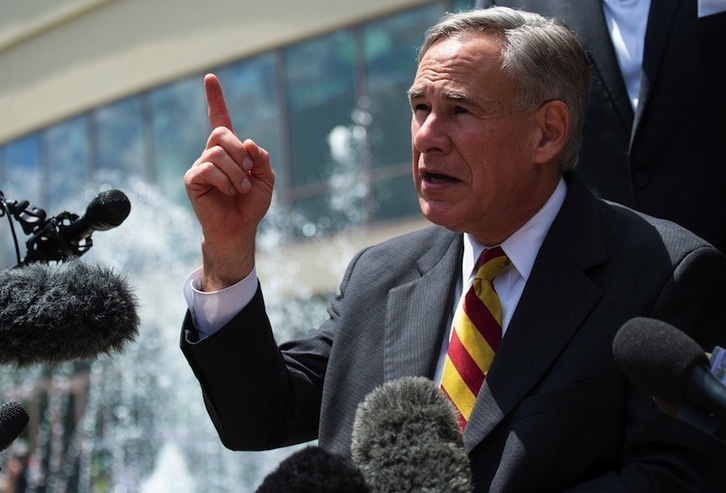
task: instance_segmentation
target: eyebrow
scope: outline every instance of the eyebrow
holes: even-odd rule
[[[449,91],[444,91],[442,94],[444,100],[455,102],[464,102],[469,104],[473,106],[479,106],[476,102],[464,94],[459,92]],[[409,99],[412,100],[425,97],[425,91],[421,89],[413,88],[413,87],[406,91]]]
[[[475,104],[470,98],[463,94],[458,92],[445,91],[443,93],[443,97],[445,100],[459,102],[466,102],[471,104]]]
[[[424,95],[424,91],[420,89],[417,89],[412,87],[406,91],[409,100],[412,100],[418,98],[422,98]]]

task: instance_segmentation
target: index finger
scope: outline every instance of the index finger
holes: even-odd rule
[[[208,118],[212,129],[219,127],[224,127],[234,132],[232,122],[227,108],[221,85],[215,74],[207,74],[204,79],[204,84],[208,108]]]

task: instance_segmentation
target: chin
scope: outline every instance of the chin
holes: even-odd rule
[[[461,222],[460,213],[450,210],[443,210],[439,207],[431,207],[428,203],[421,202],[420,205],[421,210],[425,218],[432,223],[456,232],[460,232],[463,230],[459,226]]]

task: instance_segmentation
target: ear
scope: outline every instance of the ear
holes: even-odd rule
[[[557,100],[551,100],[543,104],[537,111],[535,115],[536,120],[541,132],[540,139],[535,151],[535,159],[537,163],[546,163],[557,157],[564,146],[567,139],[570,126],[570,118],[568,106],[563,101]]]

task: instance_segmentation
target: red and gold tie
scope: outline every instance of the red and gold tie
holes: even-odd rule
[[[441,387],[458,410],[460,427],[463,430],[468,420],[479,392],[501,340],[502,332],[502,318],[500,301],[491,282],[506,265],[510,263],[500,246],[483,252],[477,264],[477,271],[473,282],[454,318],[454,329],[451,337],[443,371]]]

